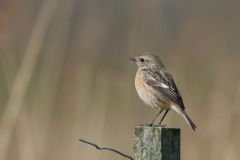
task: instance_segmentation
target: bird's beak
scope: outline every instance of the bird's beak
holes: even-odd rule
[[[133,57],[128,58],[133,61],[138,61]]]

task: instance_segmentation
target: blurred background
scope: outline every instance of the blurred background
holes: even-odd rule
[[[158,111],[145,106],[139,99],[134,86],[134,80],[137,69],[136,64],[128,59],[146,51],[153,52],[160,57],[168,70],[172,75],[183,97],[187,112],[198,128],[195,133],[181,116],[174,112],[169,112],[163,123],[171,127],[181,127],[181,160],[200,160],[204,159],[219,160],[240,160],[240,116],[240,1],[233,0],[193,1],[184,0],[182,1],[166,0],[160,1],[130,0],[92,0],[86,1],[78,0],[0,0],[0,160],[81,160],[103,160],[107,159],[122,160],[126,158],[110,151],[100,151],[92,146],[79,142],[77,138],[82,138],[95,143],[100,146],[106,146],[114,148],[126,154],[133,156],[133,130],[137,125],[149,123]],[[156,122],[160,121],[159,117]]]

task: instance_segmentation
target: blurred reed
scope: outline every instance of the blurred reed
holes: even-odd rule
[[[0,135],[1,139],[0,148],[0,152],[2,159],[6,159],[6,156],[8,152],[11,140],[13,134],[13,130],[19,116],[23,103],[25,94],[30,80],[32,75],[37,58],[43,42],[47,27],[50,21],[51,13],[54,13],[54,1],[45,1],[40,11],[39,16],[34,27],[29,43],[26,49],[26,52],[20,65],[18,73],[16,74],[16,78],[13,84],[13,87],[10,87],[9,91],[10,95],[4,112],[2,118],[0,127]]]

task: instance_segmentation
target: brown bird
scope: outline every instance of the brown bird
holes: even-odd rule
[[[137,63],[138,69],[135,79],[135,86],[138,94],[140,98],[146,105],[158,110],[160,111],[148,125],[149,126],[158,126],[162,127],[166,125],[161,125],[162,121],[170,109],[182,115],[187,122],[192,128],[193,130],[197,129],[196,125],[194,124],[185,111],[185,107],[181,96],[171,75],[164,66],[162,62],[159,57],[151,53],[147,52],[138,56],[133,58],[133,57],[129,58]],[[167,110],[166,111],[161,120],[157,125],[153,125],[153,123],[163,110]]]

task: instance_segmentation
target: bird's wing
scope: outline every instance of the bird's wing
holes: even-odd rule
[[[142,70],[142,75],[145,82],[152,87],[160,92],[167,97],[173,102],[177,104],[184,110],[185,108],[183,102],[183,100],[180,94],[172,77],[168,71],[163,69],[159,70],[161,69],[155,70],[146,69]]]

